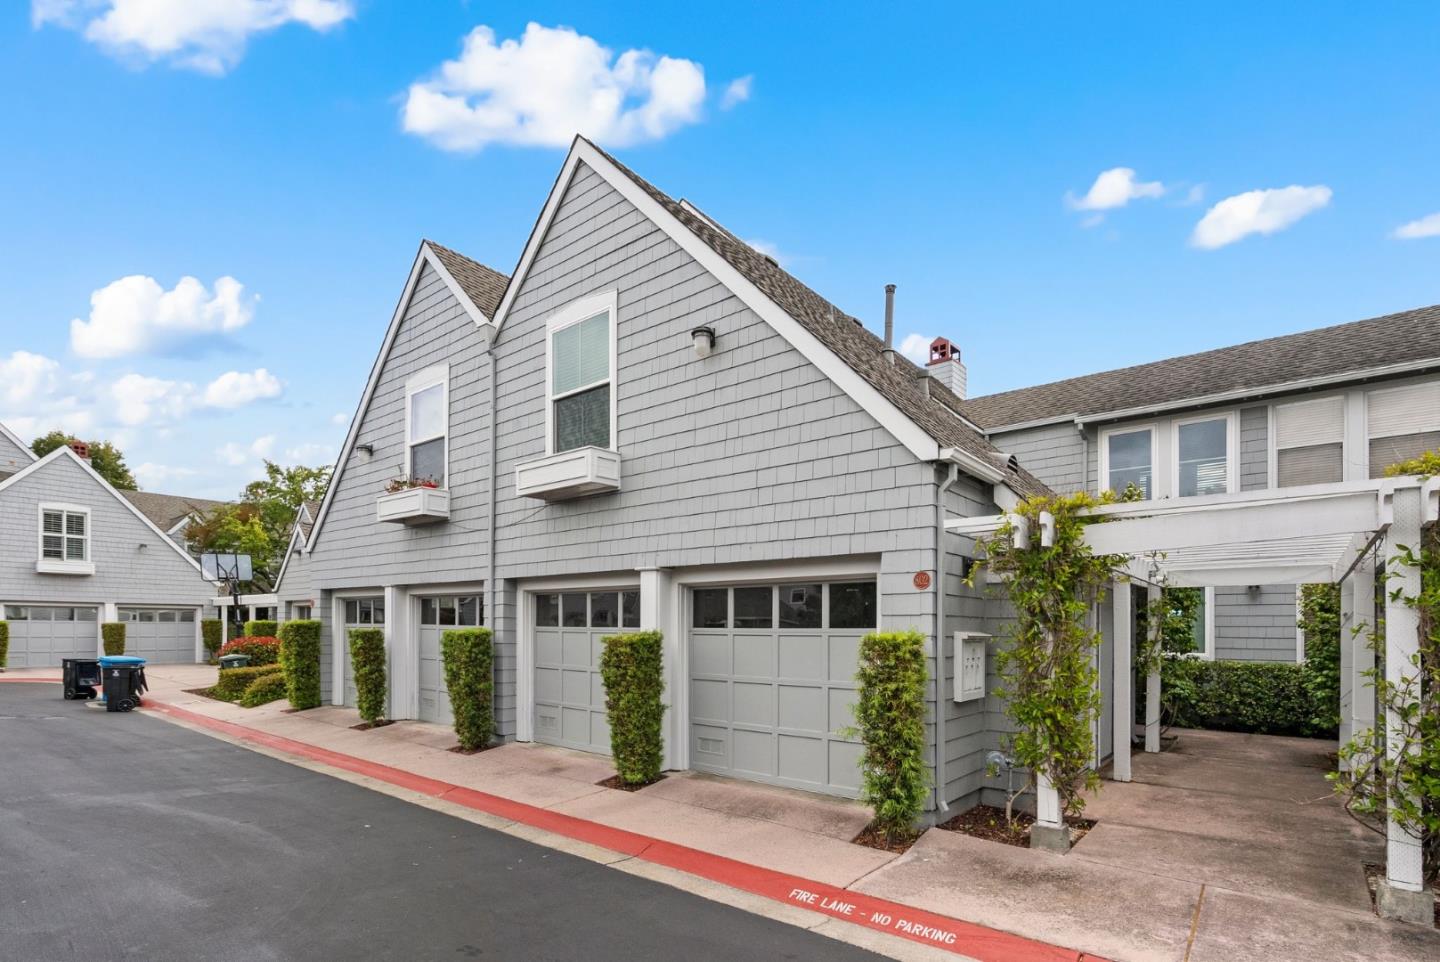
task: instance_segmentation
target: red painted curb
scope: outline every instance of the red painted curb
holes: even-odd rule
[[[143,706],[237,738],[458,804],[470,809],[514,821],[723,884],[727,886],[987,962],[1107,962],[1101,958],[811,880],[475,790],[197,713],[147,697]]]

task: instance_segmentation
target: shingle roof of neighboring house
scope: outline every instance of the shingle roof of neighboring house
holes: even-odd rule
[[[192,515],[202,515],[227,502],[142,491],[123,490],[119,493],[160,529],[168,533],[179,522]]]
[[[884,358],[884,343],[858,320],[842,311],[727,230],[689,204],[675,201],[604,151],[595,149],[781,308],[825,344],[896,407],[944,446],[960,449],[1006,472],[1008,485],[1022,495],[1048,493],[1048,487],[1025,470],[1010,467],[1005,456],[962,419],[960,399],[902,355],[893,354],[894,364]],[[927,396],[921,377],[929,380]]]
[[[1287,335],[971,399],[962,403],[967,416],[987,429],[1041,420],[1124,411],[1249,389],[1257,392],[1309,379],[1333,377],[1395,365],[1434,360],[1440,367],[1440,304],[1291,335]]]
[[[493,319],[505,292],[509,280],[507,276],[457,252],[427,239],[426,244],[432,249],[458,284],[462,287],[473,303],[488,319]]]
[[[302,539],[308,541],[316,519],[319,514],[321,501],[309,501],[302,504],[301,511],[297,514],[296,525],[300,530]]]

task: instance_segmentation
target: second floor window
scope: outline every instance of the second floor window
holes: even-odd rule
[[[1152,428],[1111,432],[1103,437],[1103,453],[1106,459],[1106,487],[1122,495],[1132,484],[1141,491],[1146,500],[1154,496],[1153,435]]]
[[[1374,390],[1366,394],[1366,414],[1368,449],[1365,453],[1368,464],[1368,476],[1372,478],[1382,477],[1389,466],[1418,456],[1428,451],[1440,449],[1440,382],[1431,382]]]
[[[1230,489],[1229,417],[1177,422],[1175,434],[1177,461],[1176,494],[1181,497],[1226,493]]]
[[[53,561],[84,562],[89,561],[89,512],[84,510],[44,507],[41,512],[41,559]]]
[[[1343,395],[1278,405],[1274,409],[1275,482],[1277,487],[1283,487],[1340,482],[1344,480],[1345,402]]]
[[[448,370],[442,366],[423,371],[408,380],[406,387],[406,474],[414,481],[430,480],[440,487],[446,486],[448,431]]]
[[[558,453],[588,446],[614,448],[614,370],[615,350],[613,329],[615,294],[583,299],[565,310],[548,322],[548,451]]]

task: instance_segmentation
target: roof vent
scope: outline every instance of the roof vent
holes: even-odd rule
[[[926,369],[927,373],[939,379],[953,394],[962,399],[966,398],[967,380],[967,370],[961,359],[960,349],[945,337],[936,337],[930,345],[930,357]]]
[[[884,342],[883,354],[893,366],[895,363],[895,353],[893,347],[894,325],[894,298],[896,290],[896,284],[885,284]]]

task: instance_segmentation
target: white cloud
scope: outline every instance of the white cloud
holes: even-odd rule
[[[1398,239],[1419,239],[1440,236],[1440,212],[1436,212],[1405,224],[1395,229],[1392,236]]]
[[[17,349],[7,358],[0,358],[0,398],[9,406],[19,406],[29,404],[55,390],[58,381],[59,365],[54,359]]]
[[[1292,185],[1284,188],[1255,190],[1228,197],[1211,207],[1195,227],[1191,239],[1192,245],[1202,249],[1214,249],[1228,245],[1256,233],[1268,235],[1285,229],[1309,214],[1328,205],[1333,193],[1329,187],[1322,185],[1305,187]]]
[[[245,326],[252,320],[258,295],[245,295],[243,284],[226,275],[215,282],[213,295],[197,278],[185,276],[168,292],[152,277],[133,275],[121,278],[92,293],[89,321],[71,320],[71,347],[80,357],[110,358],[169,349],[196,338],[230,332]]]
[[[721,99],[720,105],[722,110],[729,110],[749,99],[751,95],[753,82],[753,75],[747,75],[731,81],[726,87]]]
[[[203,401],[206,406],[227,409],[237,408],[261,399],[278,397],[283,389],[281,382],[263,367],[251,372],[230,371],[221,375],[207,385],[203,395]]]
[[[747,239],[745,243],[758,252],[773,259],[778,265],[785,266],[790,259],[781,252],[777,244],[768,240],[758,239]]]
[[[288,448],[284,453],[288,462],[292,464],[302,464],[311,465],[332,463],[335,457],[336,451],[334,444],[310,442]]]
[[[331,423],[338,425],[346,425],[350,423],[351,419],[351,414],[344,412],[338,412],[331,416]]]
[[[179,466],[173,466],[148,462],[137,465],[132,471],[142,488],[149,489],[175,481],[184,480],[197,476],[199,472],[195,469]]]
[[[37,28],[50,24],[81,32],[86,39],[116,56],[139,63],[163,61],[212,75],[223,74],[241,61],[250,36],[295,23],[323,32],[355,16],[354,0],[32,0],[31,23]]]
[[[1138,181],[1136,171],[1127,167],[1116,167],[1100,173],[1086,194],[1077,198],[1071,193],[1066,193],[1065,202],[1072,210],[1089,211],[1103,211],[1125,207],[1131,200],[1161,197],[1165,192],[1165,186],[1159,181],[1145,182]]]
[[[930,357],[930,344],[934,338],[916,333],[911,333],[902,340],[898,347],[899,353],[923,367],[928,364]]]
[[[228,442],[216,450],[216,455],[226,464],[232,466],[241,466],[254,459],[258,461],[269,457],[276,440],[275,435],[266,435],[257,438],[247,445],[234,442]]]
[[[176,420],[184,416],[193,406],[196,392],[192,384],[131,373],[116,380],[109,388],[113,414],[121,425],[136,426],[159,420]]]
[[[403,129],[449,151],[477,151],[492,143],[533,146],[566,146],[577,133],[611,145],[624,145],[663,138],[683,126],[699,121],[706,90],[703,67],[691,61],[631,48],[617,57],[595,40],[566,27],[550,28],[531,22],[520,39],[497,42],[493,28],[477,25],[465,39],[459,59],[444,62],[431,78],[411,84],[402,111]]]

